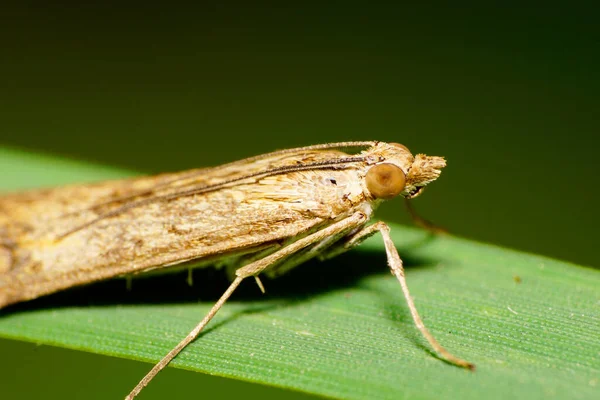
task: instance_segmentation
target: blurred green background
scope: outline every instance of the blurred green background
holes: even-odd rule
[[[213,165],[276,149],[326,142],[371,139],[401,142],[413,151],[445,156],[449,163],[441,178],[414,202],[420,213],[458,235],[598,267],[598,166],[600,37],[595,10],[570,7],[514,7],[486,4],[475,7],[427,5],[369,5],[364,2],[262,4],[238,1],[175,6],[61,3],[33,5],[3,6],[0,42],[0,145],[59,155],[149,173]],[[86,398],[104,398],[103,386],[135,384],[150,365],[2,340],[0,344],[0,378],[6,398],[30,398],[43,393],[46,398],[81,398],[85,395],[68,390],[83,379],[90,388]],[[193,388],[195,397],[227,398],[233,394],[279,398],[284,391],[169,369],[154,384],[168,391]],[[401,201],[384,205],[378,217],[391,221],[409,223]]]

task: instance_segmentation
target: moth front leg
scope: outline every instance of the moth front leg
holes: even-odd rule
[[[449,362],[455,365],[472,370],[475,368],[474,364],[461,359],[448,352],[443,346],[441,346],[425,326],[410,295],[406,280],[402,261],[394,244],[390,235],[390,229],[388,225],[383,222],[378,222],[372,225],[367,226],[348,237],[324,254],[322,258],[330,258],[346,251],[358,245],[377,232],[381,233],[384,243],[389,267],[393,275],[395,275],[400,284],[409,309],[414,322],[417,328],[438,354]]]

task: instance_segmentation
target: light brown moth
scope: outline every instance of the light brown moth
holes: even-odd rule
[[[366,225],[381,201],[401,196],[407,199],[416,197],[427,184],[437,179],[446,162],[443,158],[418,154],[414,157],[404,145],[373,141],[324,144],[278,151],[215,167],[160,175],[7,194],[0,197],[0,307],[32,299],[71,287],[109,278],[145,273],[151,270],[185,268],[213,265],[225,266],[233,278],[232,283],[201,322],[145,376],[126,398],[131,399],[186,346],[194,340],[245,278],[253,277],[262,289],[259,274],[275,277],[314,257],[326,259],[347,251],[378,231],[382,235],[391,272],[397,277],[416,326],[437,353],[452,364],[471,369],[473,364],[456,357],[443,348],[426,329],[409,294],[401,260],[389,234],[389,227],[382,222]]]

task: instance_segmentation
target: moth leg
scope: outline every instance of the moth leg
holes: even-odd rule
[[[258,275],[276,263],[286,259],[291,256],[295,256],[298,252],[315,244],[319,244],[329,238],[338,236],[343,233],[356,228],[363,224],[367,221],[367,217],[363,212],[358,212],[346,218],[296,241],[290,244],[274,253],[241,268],[236,271],[236,275],[245,277]],[[302,258],[303,261],[309,258]],[[313,257],[317,254],[310,255]]]
[[[410,199],[405,198],[405,204],[407,209],[414,224],[435,234],[446,234],[449,232],[445,228],[438,226],[430,221],[420,216],[413,207]]]
[[[317,257],[322,261],[335,257],[350,250],[359,245],[364,241],[378,232],[379,232],[379,226],[380,222],[368,226],[364,226],[359,230],[345,237],[344,239],[339,241],[333,246],[322,253]]]
[[[340,240],[347,236],[352,232],[362,229],[362,224],[358,226],[352,226],[345,230],[341,231],[334,235],[327,237],[320,241],[295,253],[281,262],[265,271],[265,274],[270,278],[278,277],[288,272],[297,266],[315,257],[322,259],[322,254],[329,251],[329,248],[333,247],[337,247]]]
[[[269,246],[263,250],[253,254],[249,255],[242,256],[231,263],[226,265],[225,270],[226,275],[229,281],[233,281],[237,275],[236,274],[237,269],[239,269],[240,265],[247,265],[251,263],[261,259],[273,253],[282,248],[283,244],[281,243],[273,243],[270,248]]]
[[[191,287],[193,286],[193,267],[192,269],[191,267],[187,269],[187,275],[186,282],[190,288]]]
[[[270,266],[279,261],[317,242],[323,241],[326,238],[359,226],[367,221],[367,217],[363,212],[358,212],[346,218],[296,241],[280,249],[275,252],[238,269],[234,280],[208,313],[194,329],[162,359],[158,362],[144,378],[137,385],[126,398],[126,400],[131,400],[163,369],[190,343],[195,340],[202,330],[216,314],[245,278],[258,275]]]
[[[263,284],[259,277],[260,276],[254,276],[255,281],[257,285],[262,293],[263,294],[267,293],[266,292]]]
[[[437,341],[425,326],[410,295],[406,280],[402,261],[394,244],[391,238],[389,226],[383,222],[378,222],[374,224],[366,227],[347,238],[342,245],[325,254],[324,257],[329,258],[348,250],[357,245],[369,237],[378,232],[382,235],[385,247],[388,263],[392,273],[396,277],[400,284],[409,309],[414,322],[417,328],[423,336],[429,343],[436,353],[449,362],[455,365],[472,370],[474,371],[475,365],[459,358],[450,353],[442,346]]]

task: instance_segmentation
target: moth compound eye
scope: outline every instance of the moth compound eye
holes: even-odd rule
[[[367,187],[374,198],[389,199],[395,197],[404,190],[406,181],[405,174],[400,168],[393,164],[387,163],[383,163],[374,166],[368,171],[365,178]]]

